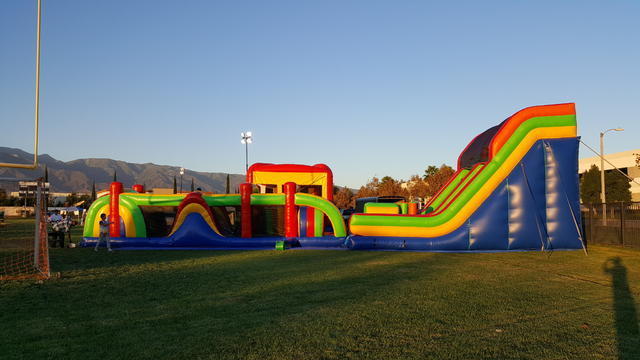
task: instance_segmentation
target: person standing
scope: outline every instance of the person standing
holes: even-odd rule
[[[53,247],[56,247],[56,243],[60,248],[64,248],[65,236],[63,219],[58,213],[54,213],[50,216],[49,221],[51,225],[53,234]]]
[[[72,242],[71,239],[71,235],[70,231],[72,224],[71,217],[66,214],[62,214],[62,218],[61,223],[62,221],[63,240],[64,242],[64,237],[67,237],[70,244]]]
[[[87,209],[81,209],[82,213],[80,224],[81,226],[85,226],[84,225],[86,218],[87,213]]]
[[[97,252],[100,244],[103,240],[106,242],[107,248],[110,253],[112,251],[110,243],[109,232],[109,226],[111,222],[107,220],[107,217],[105,213],[101,214],[101,220],[99,223],[99,237],[96,244],[95,249],[93,250]]]

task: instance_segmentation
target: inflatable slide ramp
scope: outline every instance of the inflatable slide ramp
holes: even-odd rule
[[[417,215],[377,214],[356,214],[351,217],[349,227],[352,234],[347,243],[353,249],[397,249],[443,251],[562,249],[579,249],[583,246],[581,233],[578,180],[578,138],[576,134],[576,116],[574,103],[562,104],[530,107],[520,111],[474,138],[459,156],[457,170],[449,181],[433,198],[423,212]]]

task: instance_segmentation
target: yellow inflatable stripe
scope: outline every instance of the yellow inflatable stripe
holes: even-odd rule
[[[109,208],[109,204],[106,204],[97,212],[94,221],[93,232],[92,236],[97,237],[99,237],[99,223],[101,220],[101,214],[105,214],[108,216],[110,212]]]
[[[576,126],[560,127],[537,128],[529,132],[527,135],[508,157],[503,164],[487,182],[462,208],[452,219],[445,223],[438,226],[430,227],[373,226],[361,225],[351,225],[350,229],[353,234],[367,236],[427,237],[433,237],[442,236],[452,232],[464,224],[467,220],[482,204],[519,163],[530,149],[538,140],[545,139],[567,138],[576,136]]]
[[[369,203],[366,203],[364,207],[364,212],[372,214],[400,214],[400,206],[395,203],[392,203],[380,205],[382,203],[371,203],[377,205],[373,206]]]

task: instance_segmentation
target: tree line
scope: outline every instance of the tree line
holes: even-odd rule
[[[334,201],[337,207],[342,208],[354,207],[355,198],[385,196],[402,196],[410,200],[429,200],[454,175],[454,169],[443,163],[440,167],[429,165],[422,176],[414,175],[407,181],[395,179],[387,175],[381,178],[374,177],[354,194],[350,189],[334,187]],[[616,171],[607,171],[605,175],[605,194],[607,202],[631,202],[630,182],[626,177]],[[600,194],[601,190],[600,171],[597,165],[593,165],[582,176],[580,182],[580,196],[582,203],[587,204],[600,203]],[[640,168],[640,154],[636,154],[636,165]]]
[[[426,168],[423,175],[413,175],[406,181],[401,179],[397,180],[388,175],[381,178],[373,177],[368,183],[364,185],[354,194],[350,189],[334,187],[334,201],[337,207],[342,208],[354,207],[355,198],[385,196],[401,196],[411,201],[418,200],[425,200],[431,198],[453,175],[455,171],[451,166],[444,164],[438,166],[431,165]]]
[[[605,196],[607,202],[627,202],[631,201],[631,193],[630,189],[631,185],[628,178],[614,170],[612,171],[605,171]],[[582,203],[587,204],[601,203],[601,177],[600,170],[597,165],[592,165],[582,176],[581,180],[580,193]],[[637,165],[640,166],[640,158],[636,160]]]

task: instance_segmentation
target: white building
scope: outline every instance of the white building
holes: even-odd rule
[[[610,162],[616,167],[640,184],[640,169],[636,163],[636,154],[640,154],[640,149],[636,149],[612,154],[605,154],[604,158]],[[579,173],[582,174],[595,165],[600,169],[601,161],[599,156],[595,156],[589,158],[579,159]],[[630,181],[631,186],[630,190],[632,194],[632,201],[640,201],[640,185]],[[604,166],[605,172],[615,171],[612,165],[608,164],[605,160]]]

